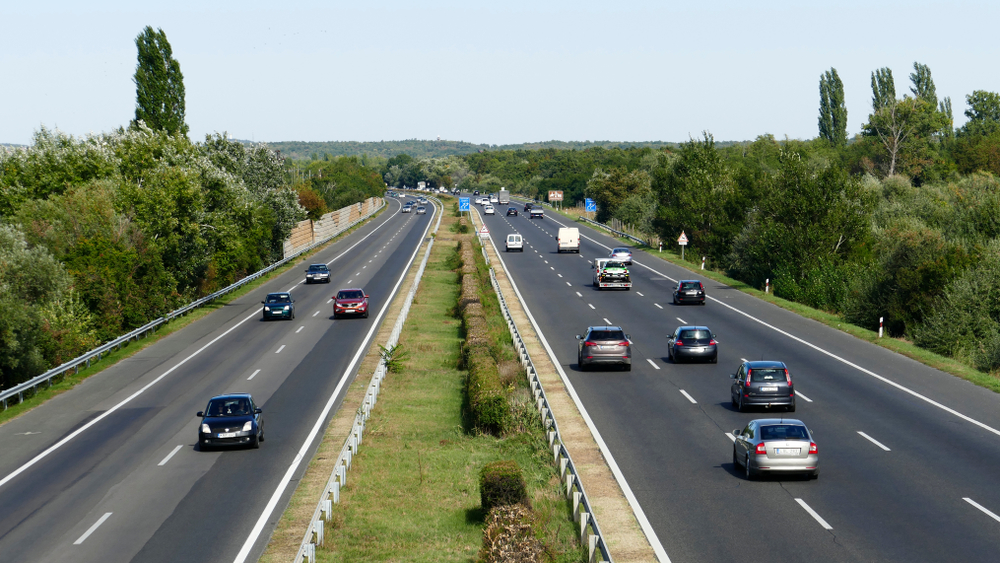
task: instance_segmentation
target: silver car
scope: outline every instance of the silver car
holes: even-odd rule
[[[426,208],[423,206],[418,206],[416,209],[416,214],[426,214]]]
[[[610,252],[609,258],[621,261],[626,265],[632,265],[632,254],[629,248],[621,247],[616,247]]]
[[[716,337],[707,326],[679,326],[668,338],[668,356],[675,363],[679,363],[685,359],[702,359],[712,363],[718,363],[718,351]]]
[[[586,335],[576,335],[578,342],[578,365],[581,371],[586,371],[591,365],[613,365],[622,366],[627,371],[631,371],[631,339],[620,326],[589,326]]]
[[[735,470],[742,468],[748,480],[755,478],[759,473],[795,473],[804,474],[814,479],[819,476],[819,465],[818,448],[809,430],[801,420],[772,418],[752,420],[743,430],[737,429],[733,430],[734,437],[733,462]]]

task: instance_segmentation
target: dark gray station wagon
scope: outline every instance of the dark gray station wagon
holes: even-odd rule
[[[776,361],[749,361],[741,364],[736,374],[729,376],[734,380],[731,387],[731,397],[732,405],[742,412],[752,407],[778,407],[790,412],[795,412],[795,398],[792,380],[786,365],[782,362]]]

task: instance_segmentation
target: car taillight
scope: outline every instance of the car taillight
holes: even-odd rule
[[[812,442],[811,441],[808,452],[810,455],[817,454],[818,454],[818,448],[816,444]]]
[[[624,341],[617,343],[617,346],[629,346],[629,342],[627,341]]]
[[[766,448],[764,443],[758,443],[755,449],[755,453],[761,455],[766,455]]]
[[[700,282],[699,285],[699,289],[702,291],[704,291],[704,288],[702,284]]]
[[[716,345],[717,343],[714,339],[710,339],[709,345]]]
[[[677,340],[676,342],[675,340],[675,345],[679,346],[683,346],[684,345],[682,341],[681,340]]]
[[[783,370],[785,371],[786,381],[787,385],[791,386],[792,384],[791,380],[790,375],[787,369]]]
[[[584,342],[584,346],[597,346],[596,342],[586,341]]]

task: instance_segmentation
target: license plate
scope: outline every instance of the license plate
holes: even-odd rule
[[[219,438],[232,438],[236,436],[236,432],[228,432],[226,433],[221,433],[217,434],[218,439]]]
[[[799,455],[802,448],[775,448],[775,454],[780,455]]]
[[[690,291],[686,293],[686,294],[690,296],[696,296],[697,294],[697,292],[695,291]]]
[[[692,347],[692,351],[695,352],[703,352],[705,349],[702,347]]]
[[[762,392],[777,392],[779,388],[775,387],[761,387],[760,390]]]

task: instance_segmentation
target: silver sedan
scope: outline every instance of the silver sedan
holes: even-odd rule
[[[617,260],[622,262],[627,265],[632,265],[632,254],[629,248],[623,247],[616,247],[610,252],[609,258]]]
[[[743,469],[748,480],[755,478],[759,473],[795,473],[804,474],[814,479],[819,476],[819,465],[818,448],[808,428],[800,420],[790,419],[758,419],[752,421],[743,429],[734,430],[733,464],[735,469]]]

